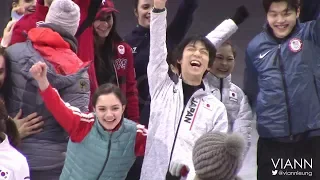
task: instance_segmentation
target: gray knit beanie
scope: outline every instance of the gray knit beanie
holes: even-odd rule
[[[198,139],[195,144],[193,151],[193,161],[195,169],[197,175],[196,179],[203,180],[233,180],[240,179],[236,177],[236,176],[241,166],[242,155],[245,147],[245,142],[241,135],[235,134],[229,134],[218,132],[204,134]]]
[[[80,9],[78,5],[76,4],[71,0],[54,0],[51,5],[45,19],[45,23],[50,23],[55,24],[59,26],[68,32],[73,36],[76,34],[79,25],[80,17]]]

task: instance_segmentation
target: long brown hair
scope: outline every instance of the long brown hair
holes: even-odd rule
[[[116,29],[116,25],[117,21],[116,18],[115,13],[112,12],[113,21],[113,25],[108,36],[105,39],[103,44],[101,46],[98,42],[98,38],[99,39],[98,35],[95,31],[95,29],[93,30],[94,36],[94,48],[95,58],[94,63],[97,74],[97,76],[98,84],[101,85],[107,83],[115,83],[116,81],[116,73],[113,64],[113,59],[116,52],[113,46],[114,43],[122,42],[123,41],[119,34],[117,33]],[[104,16],[107,14],[103,12],[100,16]]]
[[[3,101],[1,99],[0,104],[0,133],[4,133],[8,136],[10,144],[15,147],[16,147],[19,145],[20,141],[19,131],[18,130],[15,124],[15,123],[11,117],[9,117]]]

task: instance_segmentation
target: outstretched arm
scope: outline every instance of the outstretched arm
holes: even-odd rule
[[[301,22],[305,22],[318,19],[320,14],[320,1],[318,0],[300,0],[301,2],[301,12],[299,17]]]
[[[150,54],[149,61],[147,69],[147,73],[149,85],[149,89],[151,97],[155,96],[157,89],[161,89],[161,85],[164,83],[167,78],[169,78],[167,73],[168,71],[168,65],[166,61],[167,56],[166,37],[166,31],[167,23],[166,19],[167,13],[165,6],[166,0],[154,0],[154,8],[151,13],[150,34]]]
[[[207,39],[211,41],[211,42],[215,47],[217,49],[228,39],[237,31],[238,27],[249,15],[248,11],[247,10],[244,6],[239,6],[241,7],[238,7],[236,12],[234,16],[230,19],[224,21],[220,24],[212,31],[206,36]]]
[[[187,33],[191,26],[193,21],[193,17],[194,13],[198,6],[198,1],[200,0],[182,0],[180,4],[176,14],[173,20],[168,27],[167,32],[168,38],[167,38],[170,43],[172,43],[172,47],[169,46],[168,48],[173,48],[180,43]]]

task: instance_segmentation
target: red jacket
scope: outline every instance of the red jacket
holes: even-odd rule
[[[83,113],[77,108],[64,103],[57,92],[50,85],[47,89],[41,92],[40,93],[47,108],[51,112],[55,118],[59,123],[66,131],[70,136],[72,142],[80,143],[86,136],[90,131],[93,126],[95,119],[94,113]],[[137,125],[138,131],[137,129],[135,148],[135,152],[136,156],[143,156],[145,151],[146,139],[146,134],[147,130],[144,128]]]
[[[58,74],[67,75],[75,73],[79,71],[80,69],[85,67],[89,63],[83,63],[72,50],[70,46],[61,36],[58,32],[54,32],[51,28],[37,27],[39,28],[34,28],[29,31],[28,34],[29,39],[31,40],[35,49],[48,61],[54,66],[56,71]]]
[[[131,120],[138,122],[140,117],[139,112],[137,82],[135,78],[135,72],[133,58],[132,50],[130,46],[126,43],[124,42],[118,42],[120,43],[115,43],[114,46],[117,50],[116,52],[117,52],[114,56],[114,65],[117,75],[117,80],[120,84],[119,85],[123,93],[125,93],[128,102],[126,110],[127,118]]]
[[[44,5],[44,0],[38,0],[36,6],[36,10],[34,13],[25,15],[15,24],[13,31],[10,45],[21,42],[25,42],[27,38],[27,34],[30,29],[37,27],[36,24],[36,23],[40,21],[44,21],[47,14],[49,8],[45,6]]]
[[[88,71],[90,82],[91,98],[94,91],[98,86],[96,78],[94,63],[93,64],[94,56],[93,31],[92,25],[90,26],[77,38],[78,42],[78,57],[84,62],[93,62],[90,66]],[[26,15],[19,20],[15,26],[13,32],[13,36],[11,42],[13,44],[26,41],[26,33],[31,29],[36,27],[36,23],[40,21],[44,21],[48,11],[48,7],[44,7],[44,0],[38,0],[35,13],[28,15]],[[86,18],[87,18],[90,4],[93,1],[98,1],[96,0],[74,0],[75,4],[76,2],[80,8],[80,26]],[[89,110],[93,110],[90,100],[90,102]]]

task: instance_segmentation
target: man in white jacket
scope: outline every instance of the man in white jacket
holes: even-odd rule
[[[192,151],[195,141],[203,134],[214,131],[227,132],[228,128],[228,120],[225,106],[216,98],[210,93],[205,91],[202,80],[205,73],[213,63],[216,51],[213,45],[218,46],[231,36],[238,29],[237,25],[244,21],[247,15],[244,6],[237,12],[235,18],[226,20],[221,24],[211,33],[207,37],[201,36],[193,36],[181,42],[173,53],[171,58],[178,63],[179,75],[172,73],[168,74],[169,67],[167,63],[166,30],[166,18],[167,12],[165,6],[166,0],[154,0],[154,7],[151,14],[150,35],[150,57],[147,71],[148,75],[151,100],[149,127],[145,156],[141,176],[141,180],[165,180],[168,171],[170,176],[184,176],[179,172],[188,166],[189,174],[181,179],[194,179],[195,175],[192,159]]]

